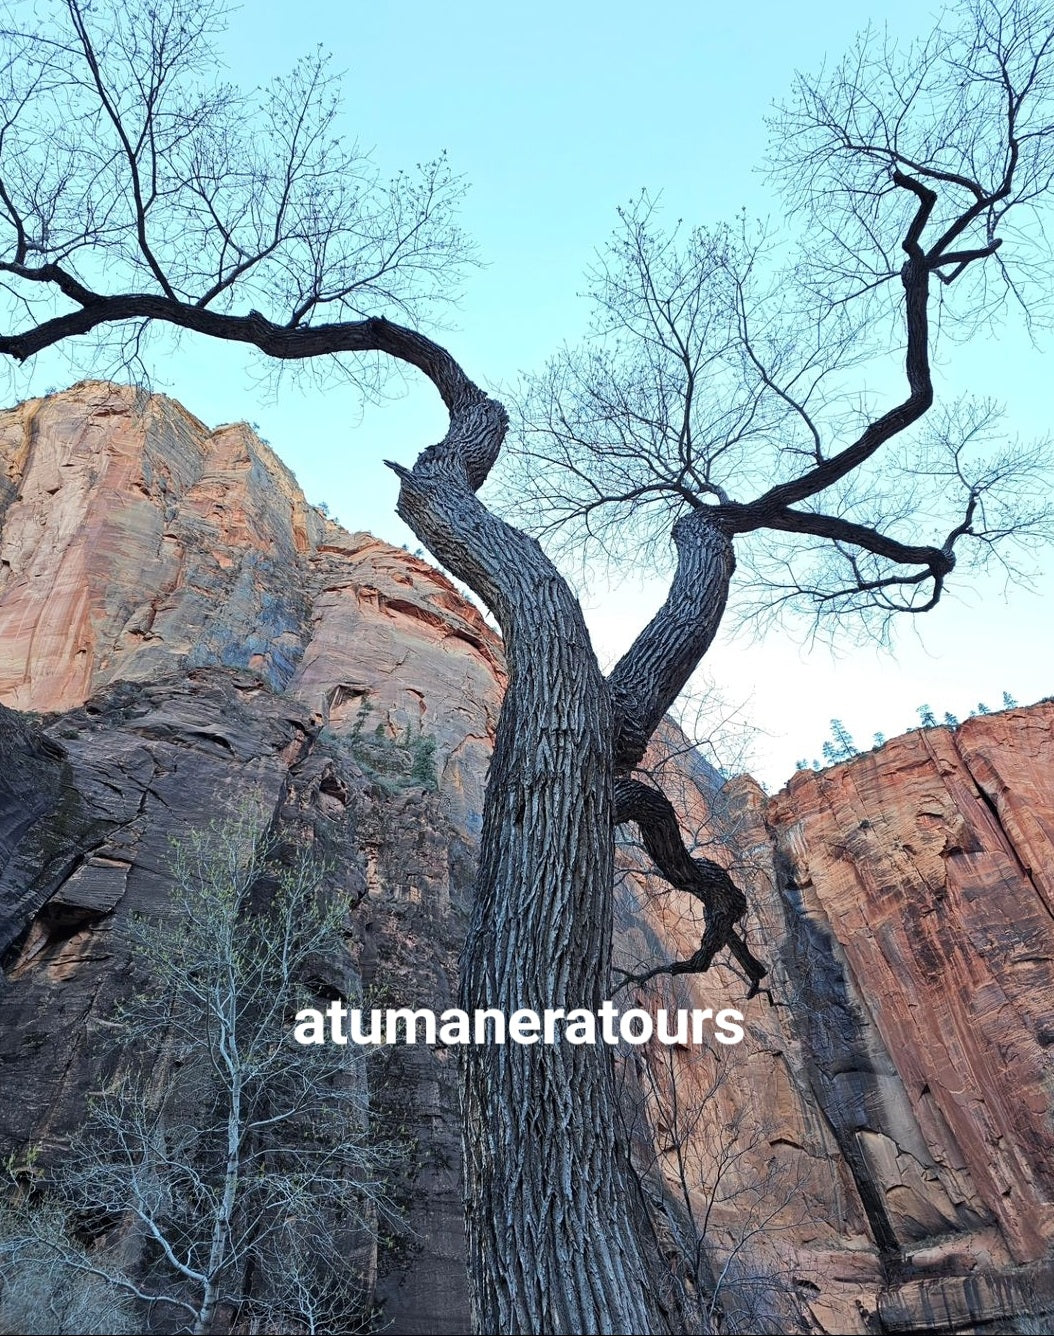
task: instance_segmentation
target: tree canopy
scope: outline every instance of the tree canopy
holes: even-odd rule
[[[1019,575],[1024,552],[1054,535],[1049,444],[1007,441],[996,403],[965,398],[934,405],[933,360],[938,341],[990,329],[1010,305],[1034,328],[1050,321],[1051,256],[1043,219],[1054,168],[1054,89],[1051,72],[1054,13],[1044,4],[978,3],[950,13],[932,34],[905,50],[870,28],[847,57],[816,80],[799,74],[790,97],[773,116],[768,176],[795,227],[737,222],[708,227],[664,226],[655,200],[645,193],[625,209],[589,275],[594,329],[588,343],[563,349],[526,388],[519,512],[547,531],[613,556],[650,554],[676,518],[704,506],[732,533],[763,536],[736,548],[749,573],[746,615],[790,609],[819,617],[853,615],[884,631],[894,614],[932,609],[958,562],[973,570],[995,560]],[[902,359],[906,394],[889,395],[896,359]]]

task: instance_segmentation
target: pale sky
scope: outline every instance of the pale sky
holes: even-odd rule
[[[669,217],[714,224],[744,207],[751,216],[779,219],[779,205],[756,170],[765,149],[765,117],[798,68],[811,72],[842,54],[866,16],[854,6],[816,1],[735,5],[670,0],[647,11],[624,0],[582,0],[499,6],[474,0],[386,5],[358,0],[254,0],[233,15],[227,48],[232,78],[246,85],[262,82],[320,43],[347,74],[347,130],[390,170],[432,158],[443,149],[471,187],[460,218],[488,266],[470,277],[452,329],[440,336],[474,379],[498,392],[584,330],[583,271],[614,225],[616,208],[644,188],[661,193]],[[902,628],[893,657],[871,649],[811,650],[776,634],[756,642],[723,634],[706,662],[709,674],[761,730],[751,768],[772,788],[787,780],[798,757],[818,757],[832,717],[841,718],[862,747],[877,729],[892,737],[917,723],[917,705],[964,715],[981,699],[995,709],[1006,689],[1023,704],[1053,692],[1050,596],[1054,588],[1053,562],[1033,594],[956,586],[934,612]],[[200,341],[155,368],[154,383],[212,426],[243,419],[254,422],[297,476],[311,502],[324,501],[345,526],[418,547],[393,514],[397,482],[381,461],[388,456],[410,463],[419,448],[442,435],[445,423],[436,394],[424,380],[410,380],[404,397],[363,412],[351,391],[281,385],[265,392],[241,350]],[[1045,356],[1015,326],[973,348],[946,348],[937,387],[970,388],[1006,402],[1011,429],[1025,435],[1046,430]],[[611,595],[600,587],[582,592],[601,660],[612,662],[663,598],[662,587],[637,582]],[[72,366],[56,355],[13,378],[12,399],[70,383],[86,373],[74,349]],[[873,6],[871,20],[909,37],[925,25],[925,15],[905,0]]]

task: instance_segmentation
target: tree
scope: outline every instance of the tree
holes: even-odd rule
[[[843,756],[850,757],[857,754],[858,750],[844,725],[838,720],[831,720],[832,737]]]
[[[858,750],[851,736],[842,722],[836,719],[831,719],[831,739],[824,742],[822,749],[825,760],[829,763],[836,763],[848,761],[858,754]]]
[[[775,1119],[744,1106],[735,1092],[749,1087],[749,1056],[737,1047],[718,1052],[708,1046],[695,1051],[650,1043],[620,1058],[630,1136],[646,1151],[637,1165],[656,1236],[669,1239],[677,1254],[682,1301],[691,1332],[783,1332],[808,1329],[798,1284],[804,1277],[780,1237],[800,1229],[807,1220],[805,1155],[789,1160]],[[656,997],[637,1000],[674,1008],[680,1000],[667,988]]]
[[[558,358],[527,399],[524,420],[542,518],[613,540],[628,510],[676,549],[669,597],[611,673],[601,674],[575,594],[535,540],[485,507],[477,495],[502,450],[509,418],[442,346],[410,326],[466,251],[448,220],[454,185],[441,165],[386,190],[360,186],[361,164],[332,142],[332,89],[316,61],[274,86],[250,132],[246,103],[209,78],[207,46],[222,10],[169,0],[129,7],[69,0],[49,8],[46,27],[9,26],[0,143],[0,206],[8,244],[0,270],[14,309],[0,351],[21,361],[66,340],[117,331],[129,357],[150,322],[244,343],[282,361],[342,355],[341,367],[392,359],[416,368],[433,383],[451,416],[447,434],[399,474],[399,513],[431,553],[491,607],[504,632],[510,679],[490,770],[473,914],[462,960],[463,1007],[598,1007],[609,987],[614,826],[633,822],[662,874],[704,899],[708,922],[698,953],[675,967],[703,969],[727,947],[755,990],[765,970],[736,929],[746,898],[720,866],[687,854],[671,804],[657,788],[633,777],[651,735],[712,643],[727,604],[738,552],[766,606],[889,618],[934,607],[966,549],[989,561],[1050,533],[1042,453],[1003,449],[981,462],[976,447],[994,428],[987,407],[933,413],[932,324],[990,317],[998,300],[1036,295],[1016,260],[1043,252],[1039,214],[1052,175],[1052,17],[1049,0],[972,0],[920,46],[900,55],[873,33],[821,80],[801,79],[776,128],[778,170],[800,211],[804,258],[789,274],[770,271],[764,239],[748,227],[691,232],[684,247],[658,230],[648,201],[628,210],[595,282],[602,330],[613,342]],[[462,1072],[470,1267],[477,1325],[484,1331],[654,1331],[671,1324],[648,1282],[616,1120],[611,1055],[601,1046],[471,1047]],[[903,360],[906,388],[890,406],[855,407],[844,398],[864,357]],[[962,507],[929,542],[930,514],[957,491]]]
[[[394,1163],[391,1150],[371,1142],[362,1060],[353,1049],[302,1047],[292,1037],[290,1020],[340,966],[345,905],[324,887],[324,868],[309,855],[290,855],[273,836],[258,838],[249,815],[186,836],[174,850],[173,893],[162,918],[140,918],[131,925],[135,964],[145,986],[114,1022],[122,1052],[115,1075],[92,1101],[87,1124],[51,1176],[44,1209],[25,1210],[21,1248],[125,1301],[133,1297],[196,1333],[213,1332],[220,1312],[264,1323],[267,1330],[344,1333],[369,1316],[368,1269],[378,1221],[390,1226],[397,1220],[387,1183]],[[63,1236],[54,1219],[57,1209],[99,1245],[88,1249]]]
[[[68,1222],[61,1211],[0,1198],[0,1332],[31,1336],[120,1336],[140,1330],[129,1293],[97,1273],[86,1249],[79,1249],[69,1239]]]

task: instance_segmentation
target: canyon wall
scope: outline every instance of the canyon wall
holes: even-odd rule
[[[483,785],[503,688],[500,640],[441,573],[366,534],[349,534],[307,505],[292,475],[244,424],[211,432],[173,401],[90,381],[0,416],[0,704],[0,803],[0,949],[5,950],[0,998],[0,1153],[37,1145],[53,1163],[76,1135],[109,1048],[108,1027],[136,980],[127,935],[133,914],[163,914],[170,887],[171,842],[250,806],[260,831],[274,826],[320,848],[347,899],[353,994],[385,994],[393,1005],[451,1006],[481,817]],[[446,1052],[398,1045],[368,1071],[378,1123],[414,1127],[415,1179],[401,1245],[378,1256],[377,1298],[399,1332],[460,1332],[467,1328],[456,1084]]]
[[[395,1005],[441,1007],[453,1000],[487,766],[503,685],[501,643],[477,612],[431,566],[364,534],[349,534],[307,505],[289,470],[243,425],[210,431],[173,401],[94,381],[0,414],[0,706],[0,1059],[2,1151],[36,1145],[55,1162],[78,1133],[115,1010],[135,983],[126,934],[131,914],[164,910],[172,838],[250,802],[262,829],[272,823],[324,848],[348,905],[349,967],[359,990],[382,988]],[[808,1323],[822,1331],[985,1329],[1047,1306],[1054,1291],[1051,1126],[1054,960],[1054,705],[1046,704],[909,735],[824,773],[801,772],[772,800],[747,778],[726,783],[696,757],[652,758],[695,840],[749,888],[751,942],[771,967],[766,989],[751,1001],[731,968],[615,993],[618,1004],[739,1007],[745,1015],[745,1042],[625,1050],[625,1107],[660,1246],[682,1259],[705,1232],[709,1285],[729,1325]],[[398,1045],[367,1073],[377,1118],[412,1123],[417,1141],[405,1245],[376,1260],[384,1317],[398,1333],[461,1331],[466,1321],[454,1062],[445,1050]],[[616,964],[629,972],[692,953],[702,932],[696,904],[650,878],[629,838],[621,841]]]
[[[1053,1308],[1054,1098],[1054,904],[1054,702],[1027,708],[969,720],[957,729],[921,729],[824,772],[802,771],[773,799],[745,776],[712,793],[707,782],[682,779],[678,794],[687,829],[749,889],[750,935],[772,967],[765,991],[744,1006],[748,1038],[726,1054],[678,1053],[650,1082],[660,1123],[679,1115],[690,1135],[671,1135],[660,1160],[674,1189],[685,1165],[693,1171],[692,1211],[703,1217],[717,1257],[733,1257],[752,1227],[768,1226],[752,1253],[767,1260],[769,1300],[777,1306],[794,1292],[826,1330],[999,1330],[1007,1320]],[[622,964],[631,971],[656,955],[683,956],[695,949],[700,929],[696,906],[645,877],[623,889]],[[720,967],[667,990],[667,1002],[717,1007],[743,994],[733,971]]]

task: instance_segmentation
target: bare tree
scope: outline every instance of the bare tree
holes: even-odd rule
[[[651,1043],[622,1058],[624,1083],[634,1082],[643,1098],[623,1098],[622,1111],[644,1125],[627,1129],[638,1151],[636,1166],[643,1179],[657,1175],[662,1194],[646,1191],[657,1235],[668,1234],[675,1250],[689,1329],[694,1332],[785,1332],[808,1329],[800,1283],[813,1284],[788,1240],[806,1220],[807,1208],[803,1193],[808,1181],[802,1163],[781,1158],[777,1126],[761,1111],[742,1107],[742,1091],[750,1089],[750,1056],[737,1046],[720,1052]],[[656,995],[638,1001],[669,1007],[683,1002],[668,984]]]
[[[256,302],[276,313],[301,342],[313,320],[359,318],[378,310],[410,321],[436,316],[474,250],[452,220],[463,188],[442,157],[384,181],[364,150],[340,137],[340,87],[321,50],[299,61],[290,73],[248,96],[224,81],[214,44],[230,7],[223,0],[133,5],[57,0],[41,7],[20,3],[6,5],[0,73],[0,154],[3,164],[0,210],[8,234],[4,284],[18,318],[53,331],[41,346],[118,321],[120,327],[107,351],[114,366],[137,369],[140,344],[149,322],[184,309],[192,327],[219,334],[234,311]],[[374,357],[328,362],[332,369],[371,389],[387,365]],[[100,288],[131,295],[133,310],[84,317]],[[161,300],[166,310],[139,308],[147,294]],[[340,351],[319,346],[310,354],[290,350],[295,359]],[[62,320],[73,305],[80,320]],[[253,310],[245,319],[269,323]]]
[[[932,408],[932,312],[986,311],[997,293],[1023,294],[1011,264],[1043,235],[1031,222],[1050,184],[1052,11],[1048,0],[979,0],[947,18],[922,54],[908,53],[906,72],[879,39],[828,79],[801,82],[778,153],[816,208],[804,226],[806,255],[793,288],[763,278],[759,245],[733,230],[693,234],[689,266],[641,213],[627,216],[619,257],[599,280],[628,354],[598,350],[594,376],[563,360],[549,375],[538,486],[572,522],[621,504],[672,535],[677,561],[666,602],[609,675],[601,674],[576,597],[535,540],[489,511],[476,495],[502,450],[508,417],[442,347],[405,323],[459,249],[445,225],[451,185],[438,168],[410,194],[358,192],[330,147],[312,64],[275,89],[254,139],[243,129],[244,103],[207,82],[207,42],[221,11],[174,0],[121,8],[70,0],[47,7],[47,26],[8,25],[0,154],[0,204],[8,245],[0,268],[13,311],[0,351],[21,361],[68,339],[158,323],[247,344],[283,361],[338,355],[396,359],[429,377],[451,415],[448,433],[399,474],[399,513],[434,555],[492,608],[504,632],[510,678],[490,772],[473,915],[462,964],[465,1007],[598,1007],[609,987],[614,825],[634,821],[663,875],[698,892],[708,912],[697,970],[728,946],[754,989],[765,971],[736,929],[745,898],[725,872],[687,855],[669,801],[634,775],[650,737],[711,644],[729,599],[736,544],[750,554],[755,533],[774,536],[758,578],[779,597],[830,609],[924,610],[936,604],[964,548],[1046,533],[1048,513],[1002,507],[999,488],[1023,468],[1032,492],[1042,476],[1038,457],[975,468],[956,437],[937,431],[935,477],[963,485],[961,512],[929,541],[876,471]],[[648,1280],[616,1125],[613,1065],[605,1046],[472,1047],[462,1069],[471,1274],[477,1326],[486,1331],[654,1331],[671,1325]],[[859,315],[871,305],[896,324],[907,388],[891,407],[850,414],[840,392],[881,329]],[[820,569],[802,573],[799,552],[815,554]],[[259,140],[274,154],[258,167]]]
[[[174,849],[173,894],[162,919],[139,918],[130,930],[143,989],[111,1025],[122,1052],[116,1073],[92,1101],[88,1121],[49,1177],[43,1214],[24,1211],[36,1242],[68,1270],[149,1306],[190,1332],[205,1334],[237,1317],[264,1331],[344,1332],[369,1318],[372,1259],[378,1224],[398,1226],[390,1190],[394,1152],[371,1139],[362,1057],[355,1050],[297,1045],[289,1021],[340,964],[346,907],[324,887],[324,869],[308,854],[286,858],[274,837],[259,838],[248,815],[187,836]],[[99,1245],[85,1250],[56,1232],[52,1217],[58,1207]]]
[[[140,1330],[130,1295],[120,1286],[97,1274],[86,1250],[78,1247],[69,1239],[69,1220],[56,1207],[28,1206],[16,1191],[10,1198],[0,1197],[0,1333],[9,1336],[120,1336]],[[84,1265],[71,1264],[70,1257],[75,1257]]]

